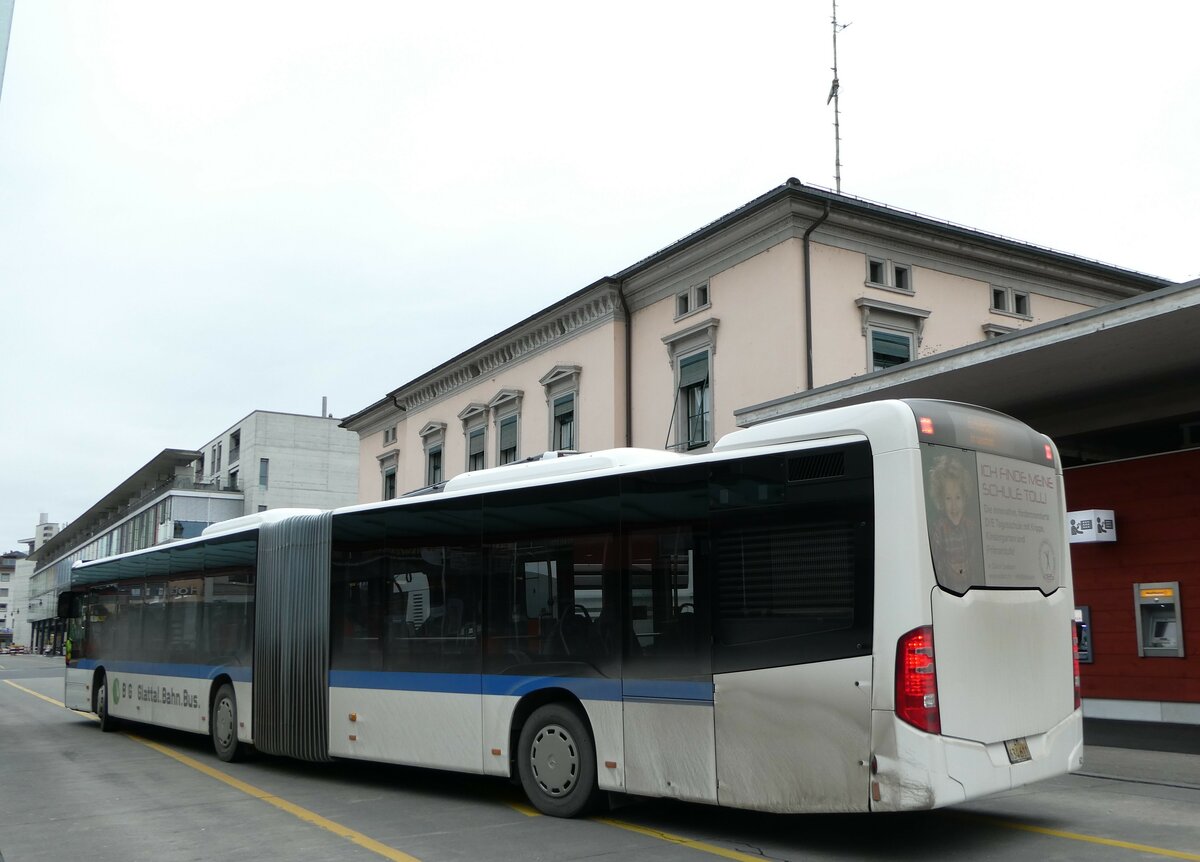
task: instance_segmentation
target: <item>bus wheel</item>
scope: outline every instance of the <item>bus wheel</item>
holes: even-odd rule
[[[99,678],[95,692],[95,711],[99,719],[99,725],[102,732],[111,732],[116,729],[117,721],[109,712],[109,702],[106,676],[102,673]]]
[[[534,711],[523,726],[518,747],[518,768],[524,791],[533,805],[544,814],[561,817],[574,817],[591,809],[599,796],[596,778],[596,762],[594,744],[587,726],[576,710],[564,704],[552,703],[541,707]]]
[[[225,762],[233,762],[242,758],[242,747],[237,738],[237,709],[233,687],[227,683],[220,686],[213,701],[210,718],[210,730],[215,751],[219,759]]]

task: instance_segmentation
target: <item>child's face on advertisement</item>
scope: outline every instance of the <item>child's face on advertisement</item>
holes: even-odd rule
[[[955,526],[960,523],[964,512],[964,502],[961,482],[950,480],[944,483],[943,511]]]

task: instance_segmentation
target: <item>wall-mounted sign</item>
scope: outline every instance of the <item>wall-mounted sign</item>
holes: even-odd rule
[[[1081,511],[1068,512],[1069,543],[1080,543],[1113,542],[1117,541],[1115,526],[1115,519],[1113,510],[1085,510]]]

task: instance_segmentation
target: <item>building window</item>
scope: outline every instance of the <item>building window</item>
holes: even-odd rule
[[[381,486],[381,500],[387,500],[394,499],[398,494],[397,477],[399,462],[399,449],[392,449],[376,457],[380,464]]]
[[[930,311],[864,297],[860,297],[855,302],[862,316],[862,331],[867,347],[867,371],[879,371],[915,359],[920,346],[924,325],[930,315]]]
[[[506,388],[501,390],[486,404],[495,420],[497,447],[497,464],[502,465],[515,462],[518,458],[519,418],[524,392],[516,389]]]
[[[269,459],[263,459],[259,460],[259,481],[258,479],[259,488],[264,490],[268,488],[269,472]]]
[[[240,429],[235,431],[231,432],[230,439],[229,462],[231,465],[239,460],[240,456]]]
[[[239,471],[235,469],[231,469],[229,473],[227,490],[234,491],[239,490]]]
[[[700,322],[661,338],[667,349],[675,384],[675,392],[668,429],[669,448],[687,450],[700,448],[709,444],[713,436],[713,402],[712,375],[719,319],[710,317]]]
[[[992,286],[990,291],[991,295],[991,311],[1031,320],[1031,310],[1030,295],[1027,291],[1023,291],[1008,287]]]
[[[882,258],[867,258],[867,275],[866,286],[891,290],[911,295],[914,291],[911,266]]]
[[[500,420],[498,427],[498,464],[502,465],[516,462],[518,455],[518,417],[514,414]]]
[[[549,449],[577,451],[581,449],[580,430],[578,426],[581,367],[577,365],[557,365],[539,380],[545,391],[547,405]]]
[[[489,408],[485,403],[472,402],[457,414],[462,423],[464,436],[466,441],[466,470],[472,471],[486,468],[486,427]]]
[[[709,284],[705,282],[691,287],[676,294],[675,303],[675,319],[677,320],[694,312],[709,306]]]
[[[426,484],[431,486],[443,482],[443,449],[441,444],[427,450],[426,455]]]
[[[383,434],[383,441],[384,445],[395,443],[397,436],[397,426],[392,426],[389,428],[385,428]]]
[[[704,351],[681,360],[679,367],[679,388],[680,410],[682,421],[680,440],[688,450],[707,446],[711,437],[711,394],[708,351]]]
[[[879,371],[906,362],[911,361],[914,357],[914,346],[912,334],[872,328],[870,335],[872,370]]]
[[[575,446],[575,393],[568,393],[556,398],[553,403],[551,448],[555,450],[573,450]]]
[[[445,433],[447,426],[445,422],[432,421],[425,424],[418,433],[423,442],[425,462],[425,485],[430,486],[439,484],[446,479],[444,468],[444,451]]]
[[[395,499],[397,494],[397,487],[396,470],[394,467],[385,470],[383,476],[382,499],[387,500]]]
[[[1005,326],[990,323],[982,325],[982,329],[985,339],[993,339],[1012,332],[1017,331],[1014,327]]]
[[[264,504],[260,504],[257,506],[257,510],[259,513],[267,511],[268,506]]]
[[[212,447],[211,453],[212,467],[214,477],[221,469],[222,444],[219,443]]]
[[[467,448],[467,471],[473,471],[486,468],[486,455],[485,448],[486,428],[481,426],[468,431],[467,438],[468,443]]]

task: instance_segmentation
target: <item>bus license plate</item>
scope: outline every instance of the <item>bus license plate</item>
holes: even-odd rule
[[[1018,738],[1006,741],[1005,744],[1009,760],[1014,764],[1031,760],[1031,754],[1026,738]]]

